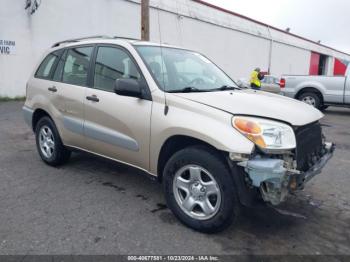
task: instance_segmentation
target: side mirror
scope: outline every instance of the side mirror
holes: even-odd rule
[[[141,87],[139,83],[136,79],[130,79],[132,78],[125,79],[119,78],[121,79],[117,79],[115,82],[114,90],[116,94],[124,96],[128,96],[133,97],[142,98],[142,91]]]

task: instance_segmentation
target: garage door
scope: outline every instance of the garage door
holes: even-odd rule
[[[320,54],[313,52],[311,52],[310,66],[309,73],[311,75],[318,75],[319,67],[320,58]]]

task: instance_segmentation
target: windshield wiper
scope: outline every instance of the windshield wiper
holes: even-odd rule
[[[224,85],[218,88],[210,89],[199,89],[195,87],[190,86],[182,88],[183,89],[174,90],[170,90],[166,92],[173,93],[182,93],[199,92],[205,92],[220,91],[240,89],[239,87]]]
[[[240,90],[240,88],[238,87],[226,85],[224,85],[218,88],[212,89],[212,91],[220,91],[233,90],[237,89]]]
[[[205,92],[208,90],[202,90],[194,87],[188,86],[189,87],[185,87],[181,89],[175,90],[170,90],[166,92],[173,93],[183,93],[198,92]]]

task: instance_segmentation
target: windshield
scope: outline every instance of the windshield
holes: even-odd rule
[[[163,90],[167,92],[197,92],[221,90],[225,90],[229,88],[237,88],[237,86],[225,73],[209,60],[205,57],[198,53],[191,51],[174,48],[151,46],[135,46],[135,47],[148,67],[159,86]]]

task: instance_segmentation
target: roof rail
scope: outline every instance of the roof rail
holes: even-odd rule
[[[133,40],[140,41],[141,39],[129,37],[119,36],[113,36],[114,39],[120,39]]]
[[[52,49],[54,47],[58,47],[60,45],[64,43],[69,43],[78,42],[84,40],[99,38],[108,39],[112,39],[112,37],[105,35],[98,35],[94,36],[90,36],[78,38],[73,39],[69,39],[58,42],[52,45]]]
[[[78,38],[73,39],[69,39],[58,42],[52,45],[52,48],[57,47],[62,44],[67,43],[79,42],[79,41],[91,39],[122,39],[133,40],[137,40],[139,41],[141,39],[131,38],[132,37],[114,36],[113,37],[106,35],[98,35],[94,36],[90,36]]]

